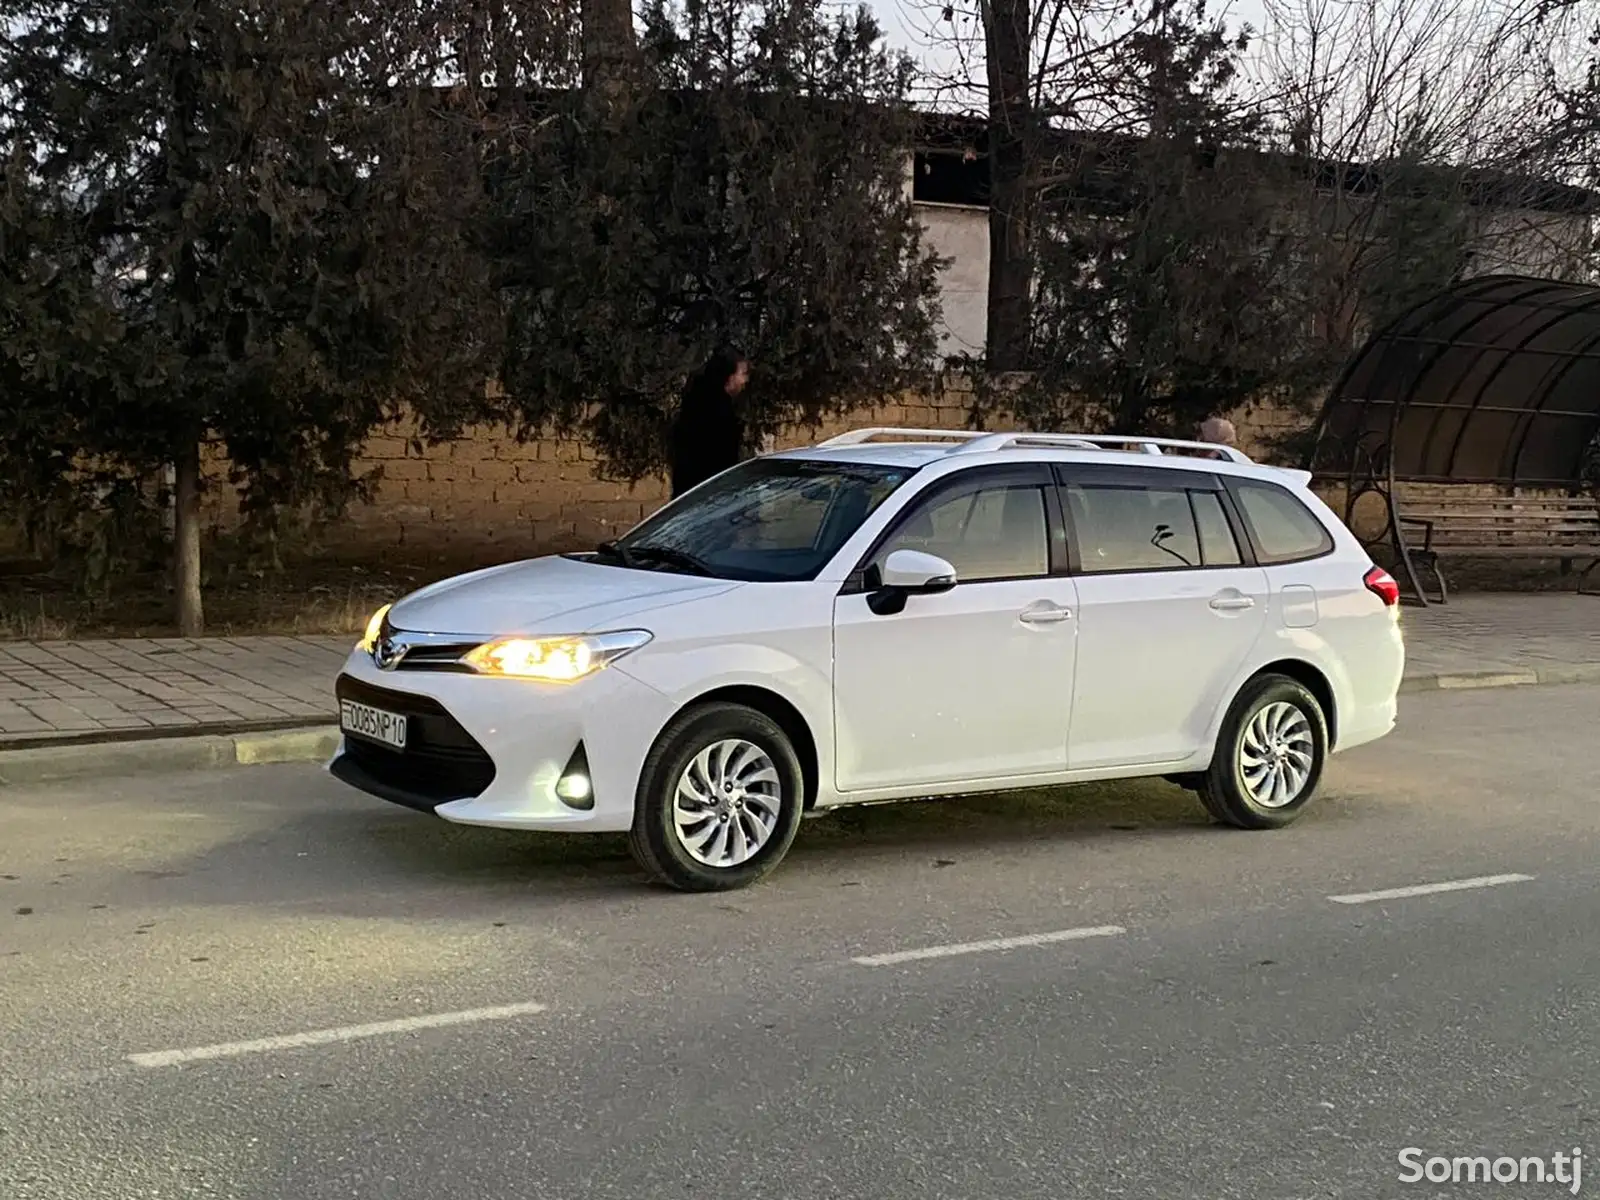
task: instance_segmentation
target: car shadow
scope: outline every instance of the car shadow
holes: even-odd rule
[[[520,907],[614,900],[628,905],[656,890],[633,862],[624,835],[523,832],[461,826],[337,793],[325,807],[301,812],[267,834],[279,864],[291,871],[296,904],[354,915],[392,914],[398,891],[430,909],[443,900],[453,914],[465,917],[503,911],[511,899]],[[770,878],[773,883],[881,863],[914,862],[976,852],[1004,857],[1024,847],[1040,853],[1132,837],[1188,837],[1217,830],[1192,794],[1164,782],[1143,780],[845,808],[804,821],[786,860]],[[226,899],[234,904],[251,896],[240,891],[242,859],[258,860],[265,847],[253,838],[251,844],[215,846],[207,856],[205,875],[231,877]],[[258,898],[263,903],[281,902],[288,882],[279,869],[263,879]],[[328,872],[326,858],[337,857],[340,870]]]
[[[248,793],[229,800],[222,816],[205,779],[116,803],[140,841],[160,841],[159,830],[170,829],[169,849],[128,859],[113,854],[94,861],[57,859],[62,886],[56,897],[98,909],[170,903],[389,919],[407,916],[494,920],[572,905],[629,908],[655,891],[630,857],[624,835],[530,833],[460,826],[370,800],[322,776],[263,769]],[[770,884],[825,884],[839,873],[981,857],[1003,863],[1022,855],[1125,844],[1128,839],[1178,839],[1231,833],[1213,824],[1191,793],[1157,780],[1136,780],[840,809],[804,822],[786,861],[770,876]],[[1305,823],[1340,824],[1349,811],[1334,794],[1322,798]]]
[[[823,813],[805,823],[790,857],[848,855],[856,851],[899,846],[926,851],[952,846],[1001,850],[1048,841],[1077,841],[1137,833],[1189,835],[1210,825],[1210,820],[1191,793],[1160,781],[1141,780],[942,798],[879,805],[849,806]]]
[[[1219,830],[1190,792],[1158,780],[1136,780],[840,808],[804,821],[788,856],[773,877],[815,864],[839,867],[882,856],[917,859],[955,848],[1005,853],[1020,847],[1060,846],[1133,836],[1182,837]],[[645,875],[633,864],[625,835],[522,832],[458,826],[434,819],[385,813],[380,817],[358,818],[358,829],[374,867],[393,877],[488,886],[535,887],[542,892],[605,894],[649,888]]]

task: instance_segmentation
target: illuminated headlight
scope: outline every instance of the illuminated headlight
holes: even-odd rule
[[[380,637],[384,621],[393,604],[386,604],[373,613],[366,625],[361,639],[357,646],[358,650],[368,653],[372,652]]]
[[[652,635],[642,629],[594,635],[538,638],[503,638],[480,645],[464,656],[461,661],[479,674],[556,682],[576,681],[599,670],[650,641]]]

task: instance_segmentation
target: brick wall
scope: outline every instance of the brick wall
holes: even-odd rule
[[[667,500],[666,480],[653,478],[634,485],[601,477],[595,452],[580,440],[548,438],[519,443],[502,428],[479,427],[455,442],[431,447],[416,440],[414,427],[402,423],[370,439],[356,465],[358,472],[381,472],[372,502],[354,504],[339,524],[322,533],[321,543],[332,550],[402,551],[497,559],[587,545],[624,531]],[[780,447],[802,446],[849,429],[872,425],[944,428],[966,428],[971,395],[958,381],[923,394],[913,394],[812,427],[792,428],[779,441]],[[1305,427],[1309,417],[1285,405],[1261,401],[1233,414],[1241,449],[1253,457],[1268,458],[1274,438]],[[227,462],[219,452],[207,456],[206,518],[213,529],[229,529],[238,523],[237,495],[227,480]],[[1374,498],[1359,506],[1356,519],[1363,532],[1382,519]],[[1337,512],[1343,513],[1343,486],[1331,481],[1318,489]],[[1401,499],[1421,500],[1428,489],[1422,485],[1401,485]],[[996,421],[993,429],[1011,428],[1007,422]]]
[[[328,547],[480,552],[507,556],[586,545],[623,532],[667,499],[667,481],[653,478],[634,485],[601,477],[594,450],[579,440],[549,438],[519,443],[504,430],[480,426],[456,442],[432,447],[417,442],[413,429],[402,424],[370,439],[357,463],[358,472],[381,471],[373,503],[353,505],[345,519],[322,537]],[[779,441],[780,448],[805,445],[849,429],[872,425],[942,428],[966,428],[970,393],[957,384],[897,399],[820,425],[790,429]],[[1267,403],[1249,407],[1235,417],[1243,451],[1263,455],[1268,438],[1305,424],[1301,414]],[[207,513],[211,526],[227,529],[237,521],[236,495],[226,481],[226,463],[218,457],[208,463]],[[1006,422],[995,422],[993,429],[1011,428]]]
[[[594,450],[578,439],[545,438],[520,443],[503,428],[478,427],[454,443],[432,446],[418,442],[413,428],[404,423],[370,439],[356,464],[357,473],[381,472],[372,503],[353,505],[343,521],[323,534],[322,543],[333,548],[353,547],[516,554],[588,545],[626,530],[668,499],[666,479],[648,479],[633,485],[602,477]],[[778,440],[780,448],[802,446],[850,429],[870,425],[965,428],[969,393],[955,388],[902,398],[812,427],[793,428]],[[207,518],[212,528],[228,529],[238,522],[236,493],[226,480],[227,463],[219,454],[208,459]]]
[[[413,430],[401,425],[369,440],[356,470],[381,472],[373,503],[353,505],[345,520],[323,538],[329,546],[393,547],[428,551],[472,549],[517,554],[585,545],[621,533],[667,499],[667,481],[653,478],[634,485],[601,477],[594,452],[579,440],[548,438],[519,443],[504,430],[480,426],[456,442],[432,447],[416,442]],[[852,413],[849,417],[786,431],[779,447],[805,445],[846,430],[871,425],[947,428],[965,428],[970,397],[962,387],[952,386]],[[1257,453],[1266,438],[1305,421],[1298,414],[1267,404],[1252,407],[1236,418],[1242,450]],[[225,481],[225,463],[212,462],[207,514],[214,526],[226,528],[236,521],[236,499]]]

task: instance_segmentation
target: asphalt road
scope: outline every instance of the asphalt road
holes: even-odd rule
[[[1324,800],[1292,829],[1253,835],[1211,828],[1184,793],[1157,783],[863,810],[807,823],[788,862],[761,887],[727,896],[680,896],[643,887],[619,839],[550,839],[459,829],[348,792],[312,768],[265,768],[0,792],[0,1196],[7,1200],[229,1200],[683,1198],[1026,1200],[1124,1196],[1168,1200],[1570,1194],[1571,1184],[1406,1184],[1397,1155],[1595,1156],[1581,1191],[1600,1194],[1600,972],[1595,743],[1600,687],[1411,695],[1393,738],[1335,761]],[[1488,877],[1499,882],[1386,899],[1364,893]],[[1043,934],[1061,938],[952,954],[951,945]]]

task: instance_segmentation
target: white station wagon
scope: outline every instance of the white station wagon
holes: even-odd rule
[[[336,682],[343,739],[328,769],[367,793],[462,824],[542,831],[629,832],[635,857],[653,877],[686,891],[749,885],[785,857],[804,814],[841,805],[1159,775],[1194,791],[1217,821],[1252,830],[1287,825],[1313,797],[1328,754],[1379,739],[1394,727],[1404,659],[1396,583],[1310,489],[1308,473],[1256,464],[1234,449],[1204,443],[1078,435],[862,429],[808,448],[749,460],[696,487],[598,550],[516,562],[443,580],[378,611]]]

